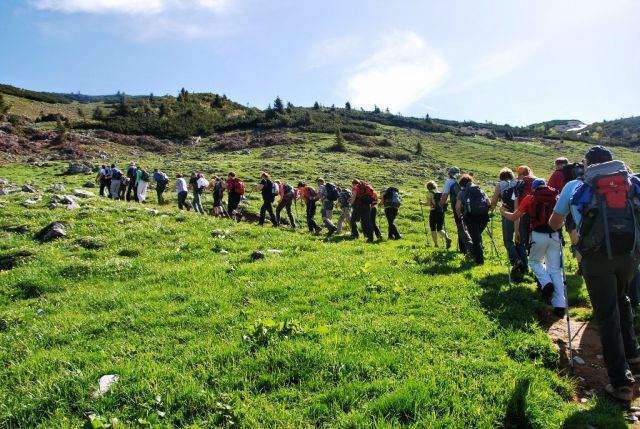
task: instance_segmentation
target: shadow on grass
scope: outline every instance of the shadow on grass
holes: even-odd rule
[[[507,405],[506,413],[503,421],[501,427],[505,428],[522,429],[526,429],[533,428],[527,414],[527,395],[529,391],[531,380],[527,378],[523,379],[519,379],[516,383],[516,385]]]
[[[623,408],[609,400],[603,397],[598,397],[594,406],[588,409],[579,410],[572,414],[564,421],[563,428],[568,429],[580,429],[590,427],[601,429],[626,429],[629,427],[626,422]]]
[[[415,259],[424,274],[445,275],[457,273],[471,269],[475,265],[473,261],[469,259],[461,259],[458,253],[451,251],[435,251],[422,255],[417,255]]]

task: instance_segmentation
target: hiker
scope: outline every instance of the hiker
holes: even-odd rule
[[[381,199],[379,204],[384,207],[386,217],[388,224],[388,238],[396,240],[402,238],[395,224],[395,220],[398,214],[398,210],[401,205],[401,201],[398,188],[390,187],[385,188],[383,187],[381,191]]]
[[[437,190],[438,184],[434,181],[429,181],[426,186],[429,194],[425,202],[420,202],[421,205],[430,207],[429,216],[429,223],[431,234],[435,248],[439,247],[438,240],[438,234],[444,238],[446,245],[446,249],[450,249],[452,241],[444,228],[446,205],[444,207],[440,204],[443,194]]]
[[[192,173],[189,183],[193,191],[193,196],[192,207],[194,211],[201,214],[205,214],[205,212],[201,202],[202,197],[206,188],[207,188],[209,184],[207,180],[199,173]]]
[[[515,212],[509,212],[505,205],[501,209],[503,217],[515,221],[525,213],[529,215],[529,224],[531,239],[530,244],[529,265],[537,278],[541,293],[544,298],[551,298],[551,303],[553,307],[553,314],[558,317],[563,317],[566,306],[564,291],[564,280],[562,272],[562,258],[563,244],[560,232],[551,228],[548,222],[555,206],[558,194],[554,188],[549,187],[543,179],[535,179],[532,183],[533,192],[524,199]]]
[[[318,186],[318,197],[321,202],[321,217],[326,228],[327,228],[329,237],[337,231],[337,228],[332,221],[333,216],[334,202],[338,200],[339,194],[337,187],[332,183],[327,182],[322,178],[318,178],[316,182]]]
[[[454,221],[456,225],[458,241],[458,249],[460,253],[470,254],[472,247],[471,238],[462,218],[459,215],[455,208],[457,203],[457,197],[461,190],[456,177],[460,174],[460,168],[453,166],[448,171],[448,179],[446,180],[440,200],[440,205],[444,212],[444,210],[449,199],[450,200],[453,213]]]
[[[517,183],[514,192],[514,211],[516,211],[526,196],[532,194],[532,183],[535,178],[531,169],[525,165],[521,165],[517,170]],[[516,243],[520,243],[527,248],[529,247],[530,238],[529,217],[528,213],[523,213],[523,215],[514,222],[514,239]],[[523,264],[528,265],[528,257],[525,251],[525,255],[520,255]]]
[[[562,189],[567,181],[565,175],[564,169],[568,166],[569,162],[566,157],[558,157],[554,162],[554,170],[550,177],[548,181],[548,186],[553,188],[560,192],[562,191]]]
[[[163,194],[169,182],[169,177],[164,173],[155,168],[153,175],[153,179],[156,183],[156,192],[157,196],[158,204],[161,205],[165,203],[163,196]]]
[[[259,184],[254,185],[254,189],[261,192],[263,203],[260,210],[260,215],[258,225],[264,225],[267,212],[269,213],[270,220],[273,226],[277,228],[278,224],[272,206],[276,196],[279,195],[279,188],[277,184],[271,180],[271,178],[269,174],[265,172],[261,172],[261,180]]]
[[[234,172],[229,172],[227,178],[226,184],[226,188],[228,195],[228,215],[236,220],[238,215],[237,210],[240,203],[241,199],[245,192],[245,188],[244,183]]]
[[[371,218],[371,224],[374,234],[378,240],[382,240],[382,234],[377,224],[377,200],[370,204]]]
[[[356,179],[352,179],[352,197],[350,203],[353,209],[350,222],[351,232],[351,237],[355,239],[359,238],[357,223],[359,220],[361,223],[362,231],[368,242],[373,242],[374,230],[371,217],[372,213],[371,208],[371,204],[377,201],[377,195],[369,183]]]
[[[525,261],[527,261],[527,250],[525,245],[520,242],[514,242],[515,226],[514,222],[503,216],[501,218],[502,227],[503,243],[506,250],[511,267],[511,277],[517,281],[523,280],[525,274],[527,274],[528,268]],[[491,201],[491,212],[495,209],[499,201],[505,206],[508,212],[515,213],[514,194],[517,182],[511,169],[505,166],[499,173],[499,181],[495,188]]]
[[[113,200],[118,200],[120,196],[120,189],[121,185],[120,184],[123,177],[123,173],[117,168],[115,164],[111,164],[110,172],[109,176],[110,186],[110,195]]]
[[[303,182],[299,182],[297,185],[298,190],[301,197],[306,206],[306,220],[309,231],[318,233],[322,230],[316,223],[314,219],[316,209],[317,191],[312,187],[308,186]]]
[[[99,185],[99,193],[101,197],[106,197],[105,190],[106,189],[109,195],[109,198],[112,198],[110,187],[110,183],[108,178],[110,174],[109,168],[108,168],[107,164],[102,164],[99,169],[98,173],[95,180]]]
[[[124,201],[126,196],[126,193],[130,180],[124,173],[121,178],[119,190],[119,200]]]
[[[283,183],[278,180],[275,182],[279,188],[279,192],[280,200],[277,206],[276,211],[276,221],[278,226],[281,224],[280,219],[281,219],[280,215],[283,208],[286,208],[287,215],[289,220],[289,223],[293,230],[297,229],[296,228],[296,223],[292,211],[292,203],[296,200],[297,194],[296,189],[291,185],[287,183]]]
[[[132,193],[133,191],[133,196],[136,202],[138,201],[136,183],[137,185],[137,168],[135,163],[130,163],[128,167],[126,172],[126,176],[128,179],[128,184],[126,192],[126,201],[130,201]]]
[[[188,195],[188,191],[187,184],[182,174],[178,173],[176,176],[177,196],[179,212],[183,212],[183,209],[190,210],[190,205],[186,202]]]
[[[350,203],[352,196],[351,190],[347,187],[340,189],[338,201],[338,206],[342,209],[336,225],[336,233],[341,234],[343,224],[348,225],[350,224],[351,212],[351,208]]]
[[[213,212],[215,216],[220,217],[224,216],[223,200],[224,192],[225,188],[223,179],[218,176],[214,176],[211,181],[213,188]]]
[[[628,296],[630,284],[637,270],[640,252],[636,238],[638,234],[638,220],[631,207],[638,205],[639,179],[629,176],[621,161],[614,161],[612,152],[604,146],[594,146],[585,154],[585,167],[583,179],[569,195],[569,184],[565,185],[549,222],[551,228],[560,229],[568,214],[572,214],[579,233],[572,235],[572,240],[582,258],[582,272],[593,309],[594,316],[599,325],[602,348],[609,379],[604,391],[614,398],[628,404],[633,398],[634,378],[630,370],[630,365],[637,367],[640,362],[640,350],[634,328],[632,310]]]
[[[150,177],[148,173],[143,166],[139,166],[138,169],[136,178],[137,182],[136,189],[137,197],[137,201],[143,204],[146,204],[146,193],[149,181],[150,181]]]
[[[484,264],[484,251],[482,239],[482,234],[489,221],[489,216],[490,202],[487,196],[479,186],[475,184],[472,176],[465,174],[459,179],[458,184],[461,190],[457,195],[456,210],[459,216],[467,229],[471,239],[471,244],[472,254],[476,263],[480,265]]]

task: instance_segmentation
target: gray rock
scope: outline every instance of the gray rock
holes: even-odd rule
[[[40,308],[38,310],[37,308],[36,315],[39,317],[43,317],[44,315],[44,309]]]
[[[251,254],[251,259],[255,261],[255,260],[264,259],[265,257],[264,253],[260,251],[256,251]]]
[[[10,181],[8,179],[0,177],[0,186],[6,186],[10,185]]]
[[[96,184],[92,182],[85,182],[83,185],[83,187],[88,188],[96,188]]]
[[[92,170],[90,165],[85,164],[81,163],[70,163],[65,174],[71,175],[82,174],[87,174],[91,173]]]
[[[61,195],[55,194],[51,199],[51,203],[50,207],[55,208],[59,206],[64,206],[65,209],[78,209],[81,207],[72,196],[66,195]]]
[[[20,204],[24,207],[29,207],[41,201],[42,200],[42,196],[36,196],[27,200]]]
[[[52,240],[66,236],[67,234],[63,224],[59,222],[53,222],[47,226],[40,231],[35,237],[44,242],[52,241]]]
[[[573,359],[574,363],[581,365],[585,365],[586,362],[579,356],[574,356]]]
[[[103,375],[98,381],[98,389],[91,394],[91,397],[94,399],[106,393],[110,390],[111,386],[119,381],[119,377],[115,375]]]
[[[74,189],[73,191],[73,195],[77,197],[84,198],[95,197],[95,194],[91,192],[79,189]]]
[[[10,191],[8,188],[0,188],[0,196],[9,195]]]
[[[61,184],[54,184],[52,187],[52,188],[54,191],[63,192],[65,189],[63,185]]]
[[[32,186],[28,184],[24,184],[22,188],[22,191],[28,193],[37,193],[37,190]]]
[[[151,214],[155,216],[157,216],[159,213],[159,211],[155,209],[151,208],[145,208],[145,212],[146,211]]]

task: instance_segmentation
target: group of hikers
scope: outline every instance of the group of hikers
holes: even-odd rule
[[[445,212],[451,207],[456,228],[458,250],[479,264],[484,264],[483,235],[499,203],[503,241],[510,266],[510,278],[519,283],[532,270],[542,297],[550,302],[555,316],[568,319],[565,259],[563,249],[566,235],[591,299],[594,315],[599,324],[604,358],[609,378],[605,391],[618,401],[632,401],[634,380],[630,368],[640,369],[640,348],[634,331],[632,307],[640,302],[638,267],[640,255],[640,181],[622,161],[615,160],[611,151],[604,146],[595,146],[586,153],[583,161],[570,163],[567,158],[557,158],[548,180],[536,177],[530,167],[521,164],[515,171],[506,167],[500,170],[497,183],[490,198],[476,183],[472,175],[462,174],[458,167],[451,167],[441,192],[435,180],[427,183],[428,198],[418,203],[429,208],[429,234],[437,248],[441,237],[448,250],[453,242],[445,230]],[[315,234],[323,229],[314,220],[318,204],[324,226],[330,235],[341,233],[344,225],[348,225],[353,238],[359,238],[358,221],[367,240],[381,239],[382,235],[376,221],[378,207],[383,208],[388,224],[388,239],[402,238],[394,222],[402,201],[397,187],[383,187],[379,195],[369,183],[353,178],[350,187],[340,187],[321,178],[316,179],[316,188],[301,181],[295,185],[272,179],[268,173],[262,171],[259,182],[250,188],[262,194],[258,225],[264,225],[267,213],[274,227],[281,226],[281,211],[286,209],[288,226],[295,229],[298,224],[292,208],[299,200],[306,206],[306,227]],[[237,219],[241,214],[240,204],[246,191],[244,183],[235,173],[229,172],[226,179],[215,175],[210,181],[200,173],[193,173],[188,180],[180,174],[176,175],[178,208],[205,213],[201,201],[208,190],[213,193],[213,215]],[[143,167],[131,164],[124,173],[112,164],[110,168],[103,164],[97,177],[102,196],[107,189],[113,199],[135,200],[145,204],[148,183],[154,180],[159,204],[163,204],[169,177],[156,169],[151,176]],[[193,194],[192,204],[186,203],[190,188]],[[333,211],[338,208],[338,221],[334,224]],[[227,207],[222,203],[225,191],[227,195]],[[274,213],[273,204],[279,198]]]
[[[264,225],[268,213],[271,224],[276,228],[285,223],[295,230],[298,224],[292,208],[300,200],[306,207],[305,223],[310,232],[319,233],[323,228],[316,223],[315,218],[318,204],[324,227],[329,235],[341,234],[344,225],[348,225],[353,238],[359,238],[358,222],[367,241],[374,242],[374,235],[378,240],[382,240],[382,233],[376,222],[378,207],[383,208],[388,224],[388,238],[396,240],[402,238],[395,223],[401,201],[399,190],[395,187],[383,187],[379,195],[369,183],[354,178],[350,187],[340,187],[321,178],[316,179],[317,188],[300,181],[296,186],[279,180],[273,180],[267,172],[261,172],[260,181],[252,186],[252,190],[261,193],[263,203],[260,209],[258,225]],[[242,214],[240,205],[247,192],[244,181],[233,172],[229,172],[226,179],[215,175],[209,180],[201,173],[194,173],[187,179],[181,173],[176,174],[176,186],[178,209],[197,212],[203,214],[207,213],[202,204],[208,191],[212,192],[213,202],[212,214],[219,217],[228,217],[238,221]],[[165,204],[164,194],[170,181],[168,175],[155,168],[151,176],[145,168],[131,163],[124,173],[114,165],[103,164],[100,168],[96,180],[100,185],[100,195],[117,200],[134,200],[141,203],[146,203],[146,192],[150,182],[155,182],[158,204]],[[337,223],[333,221],[335,208],[340,210]],[[287,216],[286,222],[281,222],[281,213],[285,208]],[[227,207],[225,208],[223,198],[227,192]],[[191,191],[192,197],[191,203],[186,202]],[[273,204],[279,198],[274,213]]]

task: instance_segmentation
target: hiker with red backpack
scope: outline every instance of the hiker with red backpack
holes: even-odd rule
[[[615,161],[610,150],[602,146],[594,146],[586,153],[584,176],[570,195],[567,191],[569,183],[565,186],[549,222],[551,228],[560,229],[570,212],[577,226],[576,233],[572,234],[572,241],[582,258],[582,272],[593,308],[593,312],[599,326],[604,359],[607,369],[609,381],[604,390],[612,397],[628,405],[633,398],[634,378],[630,369],[630,365],[636,368],[640,365],[640,349],[635,332],[631,305],[628,297],[629,289],[639,263],[640,253],[640,227],[638,215],[640,204],[640,180],[631,175],[622,161]]]
[[[316,223],[314,219],[315,214],[316,210],[316,203],[318,196],[316,190],[312,187],[307,185],[303,182],[299,182],[297,185],[299,192],[300,197],[306,206],[306,218],[307,226],[310,232],[314,232],[319,233],[322,229]]]
[[[321,217],[326,228],[327,228],[329,237],[337,231],[337,227],[332,222],[334,203],[339,199],[339,190],[333,183],[327,182],[322,178],[318,178],[316,182],[318,186],[318,196],[321,203]]]
[[[233,172],[229,172],[227,178],[225,190],[226,188],[228,195],[228,213],[231,218],[236,219],[238,214],[237,211],[239,205],[242,197],[245,193],[245,186],[243,181]]]
[[[280,218],[281,212],[283,208],[286,208],[287,215],[289,220],[289,223],[293,230],[297,229],[296,228],[296,223],[292,211],[292,203],[296,200],[297,196],[296,189],[292,185],[276,180],[275,182],[279,188],[279,192],[280,200],[276,208],[276,221],[279,227],[280,223],[281,225]]]
[[[467,229],[471,239],[471,244],[472,254],[476,263],[480,265],[484,264],[484,251],[482,239],[482,234],[486,227],[489,221],[489,217],[490,201],[485,192],[479,186],[475,184],[472,176],[468,174],[464,174],[458,182],[461,190],[457,197],[455,209],[458,215],[463,221]]]
[[[516,187],[513,193],[514,207],[515,212],[526,196],[532,194],[532,183],[536,178],[533,174],[532,170],[526,165],[521,165],[517,170],[517,182]],[[521,217],[514,222],[514,238],[515,242],[527,247],[530,240],[529,215],[525,212]],[[528,264],[528,257],[526,253],[524,255],[520,255],[523,263],[526,267]]]
[[[544,179],[535,179],[532,183],[532,193],[525,197],[515,212],[509,212],[507,206],[502,206],[501,211],[503,216],[508,219],[514,221],[520,218],[523,214],[527,213],[529,217],[530,243],[529,265],[534,272],[540,286],[540,292],[544,298],[551,298],[551,303],[553,307],[553,314],[557,317],[563,317],[567,305],[565,297],[562,263],[563,241],[560,231],[553,229],[548,223],[555,207],[558,196],[558,191],[547,185]]]
[[[255,191],[260,191],[263,199],[263,203],[260,210],[259,220],[258,225],[263,226],[265,221],[267,211],[269,214],[271,223],[275,227],[279,226],[272,206],[276,196],[279,195],[279,189],[278,184],[271,180],[270,175],[266,172],[262,172],[260,177],[261,177],[260,183],[254,186]]]
[[[457,178],[460,173],[460,168],[453,166],[448,171],[448,178],[445,182],[440,200],[440,207],[445,211],[447,202],[450,200],[457,232],[458,242],[458,249],[460,253],[470,254],[472,250],[472,241],[462,218],[461,218],[456,210],[457,197],[461,190]]]
[[[568,181],[566,175],[565,170],[569,164],[568,158],[564,157],[558,157],[554,162],[554,170],[550,177],[548,181],[548,186],[553,188],[560,192],[561,192],[566,182]]]
[[[368,242],[373,242],[374,230],[371,218],[371,205],[377,201],[378,197],[373,188],[369,183],[356,179],[352,179],[352,198],[350,202],[353,210],[350,222],[351,232],[351,237],[355,239],[359,238],[357,223],[359,220],[361,223],[362,231]]]

